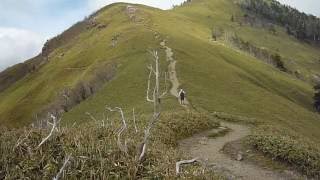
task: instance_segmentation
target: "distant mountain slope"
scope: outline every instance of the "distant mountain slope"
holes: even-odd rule
[[[275,25],[276,33],[261,26],[249,25],[243,20],[244,12],[234,1],[212,0],[195,0],[173,10],[165,11],[140,5],[130,5],[119,3],[108,6],[76,26],[58,37],[54,46],[47,55],[47,63],[36,70],[18,78],[0,93],[0,124],[17,127],[26,125],[46,117],[47,112],[62,114],[64,122],[87,121],[86,111],[100,117],[106,105],[116,105],[130,109],[134,107],[142,113],[149,111],[144,101],[148,73],[146,67],[150,58],[147,51],[151,49],[158,49],[163,64],[162,68],[166,68],[164,52],[160,45],[163,40],[167,40],[167,45],[173,50],[177,65],[178,76],[187,92],[189,100],[195,108],[212,112],[224,112],[254,118],[260,123],[265,122],[293,129],[315,141],[320,137],[318,130],[320,126],[319,117],[312,108],[312,101],[313,91],[312,87],[313,77],[319,73],[320,65],[319,61],[320,53],[319,48],[299,41],[287,35],[284,29]],[[283,72],[271,65],[256,57],[251,53],[240,49],[230,39],[237,37],[255,47],[266,50],[270,55],[279,54],[289,72]],[[168,97],[164,102],[165,110],[171,111],[180,108],[173,97]],[[219,30],[217,42],[212,40],[212,34]],[[301,78],[297,78],[294,72],[298,71]]]

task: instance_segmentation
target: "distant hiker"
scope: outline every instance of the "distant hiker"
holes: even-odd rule
[[[186,103],[184,102],[186,93],[183,89],[182,90],[181,88],[179,94],[180,100],[180,104],[183,105]]]

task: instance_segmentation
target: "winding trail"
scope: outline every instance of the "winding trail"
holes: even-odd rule
[[[237,124],[225,122],[221,122],[221,126],[230,128],[232,131],[224,136],[215,138],[207,138],[210,134],[217,131],[217,129],[209,130],[186,139],[179,142],[179,147],[181,151],[186,153],[192,157],[198,157],[203,160],[209,163],[209,168],[218,173],[223,175],[229,179],[259,180],[290,179],[301,179],[296,174],[289,172],[277,172],[270,170],[268,170],[254,164],[251,164],[233,159],[222,152],[223,148],[227,143],[242,139],[250,134],[250,130],[249,127]]]
[[[169,75],[169,79],[172,85],[171,89],[170,90],[170,94],[176,97],[178,100],[179,102],[179,94],[178,90],[180,86],[180,84],[177,75],[176,68],[176,64],[177,62],[173,57],[174,54],[171,48],[166,45],[166,41],[165,40],[160,43],[160,44],[164,49],[165,47],[166,56],[168,63],[169,61],[168,69]],[[184,106],[190,105],[186,97],[185,102]]]
[[[250,135],[250,128],[246,126],[227,122],[221,122],[221,127],[217,129],[214,129],[206,131],[183,140],[179,142],[179,149],[191,157],[198,157],[208,165],[213,171],[225,176],[228,179],[258,180],[270,180],[279,179],[284,180],[291,179],[304,179],[290,171],[286,172],[281,172],[265,169],[257,165],[250,163],[235,160],[230,157],[222,152],[223,147],[227,144],[244,138]],[[166,41],[164,39],[160,44],[165,50],[167,60],[169,63],[168,67],[170,83],[171,81],[172,85],[170,90],[170,94],[174,96],[179,100],[178,90],[180,85],[177,75],[176,69],[176,65],[177,61],[173,58],[174,54],[171,48],[166,45]],[[222,130],[224,128],[228,128],[233,130],[222,137],[212,138],[208,138],[209,135],[218,131]],[[189,109],[189,103],[186,98],[184,107]]]

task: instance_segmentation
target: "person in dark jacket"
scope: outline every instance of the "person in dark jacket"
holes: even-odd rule
[[[180,104],[182,105],[186,104],[185,103],[186,92],[182,89],[181,88],[179,92]]]

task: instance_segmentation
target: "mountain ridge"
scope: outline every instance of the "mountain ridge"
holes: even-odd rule
[[[216,120],[233,121],[249,125],[253,129],[247,140],[255,149],[275,159],[287,162],[291,165],[301,165],[303,173],[315,176],[320,168],[317,164],[319,160],[320,129],[319,115],[313,107],[313,86],[317,81],[315,77],[320,74],[319,48],[288,35],[285,28],[276,24],[266,24],[257,20],[253,22],[234,0],[193,0],[171,10],[163,10],[135,4],[118,3],[107,6],[52,40],[48,42],[39,58],[46,62],[30,73],[13,76],[13,79],[0,88],[0,126],[6,126],[10,128],[18,128],[32,125],[46,128],[49,115],[60,118],[63,126],[72,130],[75,125],[83,132],[89,127],[90,132],[103,130],[103,136],[111,138],[113,130],[106,132],[120,118],[107,112],[105,107],[121,107],[126,115],[131,114],[133,108],[141,119],[140,126],[145,125],[145,117],[153,113],[153,108],[145,101],[149,72],[147,68],[152,57],[149,52],[157,52],[161,71],[173,73],[168,67],[170,63],[169,59],[174,59],[176,64],[174,72],[179,80],[180,86],[175,88],[182,88],[187,92],[188,104],[187,108],[180,106],[175,96],[168,95],[161,99],[162,111],[165,117],[158,127],[166,130],[158,134],[166,139],[164,144],[174,144],[179,140],[214,126]],[[101,123],[96,119],[110,120],[110,125],[97,130],[96,123]],[[170,146],[170,158],[175,157],[172,153],[177,153],[174,146]],[[96,135],[89,134],[80,137],[92,139]],[[161,86],[165,81],[165,75],[161,74]],[[13,67],[5,72],[15,71],[17,67]],[[130,118],[128,123],[131,128],[132,123]],[[312,157],[310,161],[307,157]]]

